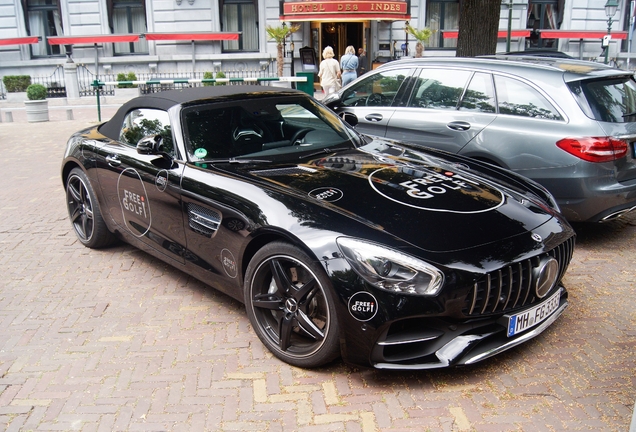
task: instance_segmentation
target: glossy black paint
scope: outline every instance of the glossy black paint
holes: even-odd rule
[[[263,245],[279,239],[298,246],[322,265],[331,282],[340,326],[342,356],[346,361],[363,365],[376,365],[394,361],[397,366],[418,363],[394,353],[387,357],[377,345],[393,328],[414,326],[437,337],[435,342],[421,348],[425,360],[453,337],[476,328],[495,328],[501,334],[501,312],[469,320],[462,310],[472,286],[486,275],[505,266],[547,253],[575,235],[561,215],[551,207],[550,196],[543,188],[514,174],[480,162],[435,151],[413,150],[390,141],[374,141],[362,136],[338,150],[279,162],[234,163],[197,161],[182,157],[171,160],[156,154],[139,154],[136,150],[117,141],[113,135],[126,113],[136,108],[152,106],[152,96],[129,102],[108,124],[78,132],[69,140],[62,167],[63,182],[72,168],[78,166],[86,172],[95,189],[108,228],[123,239],[243,302],[243,278],[249,261]],[[364,239],[412,255],[437,267],[445,275],[444,285],[438,296],[396,295],[374,287],[363,281],[343,258],[335,240],[342,236]],[[186,154],[179,117],[181,108],[192,104],[193,93],[170,101],[165,94],[157,104],[170,112],[175,140],[181,155]],[[348,301],[359,292],[371,293],[378,301],[378,313],[371,319],[362,323],[349,312]],[[251,89],[252,97],[306,97],[302,93],[265,91],[261,88]],[[230,91],[215,97],[225,103],[234,97]],[[216,99],[211,95],[203,102],[212,104]],[[414,181],[429,177],[431,184]],[[567,293],[563,289],[562,304],[566,305]],[[331,121],[342,123],[333,113]],[[460,356],[450,364],[462,363]]]

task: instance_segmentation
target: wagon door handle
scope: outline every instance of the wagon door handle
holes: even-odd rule
[[[446,125],[450,129],[460,131],[465,131],[469,129],[470,129],[471,125],[470,123],[461,121],[454,121],[456,122],[451,122]]]
[[[110,166],[116,167],[120,165],[121,165],[121,161],[118,159],[117,155],[109,155],[111,156],[106,156],[106,160]]]
[[[365,115],[365,119],[368,121],[373,122],[378,122],[382,120],[383,118],[384,117],[380,114],[370,114],[366,116]]]

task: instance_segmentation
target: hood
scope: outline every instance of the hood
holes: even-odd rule
[[[351,217],[425,250],[436,252],[446,252],[470,248],[495,242],[532,231],[552,218],[553,213],[533,196],[533,200],[506,186],[480,176],[464,166],[450,163],[435,157],[423,157],[418,161],[372,153],[354,149],[291,166],[287,164],[262,170],[252,169],[242,172],[256,181],[264,181],[282,190]]]

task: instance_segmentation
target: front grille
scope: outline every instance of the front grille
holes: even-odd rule
[[[472,317],[483,316],[515,310],[538,302],[542,300],[535,295],[534,288],[534,271],[546,257],[555,258],[559,264],[559,272],[557,280],[560,281],[566,271],[573,254],[574,246],[574,236],[554,249],[546,253],[508,266],[487,274],[474,284],[465,301],[464,314]]]

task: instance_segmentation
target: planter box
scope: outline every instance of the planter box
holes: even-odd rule
[[[131,99],[136,97],[139,96],[139,89],[137,88],[121,88],[115,87],[114,91],[115,95],[115,97],[120,98]]]
[[[28,122],[40,122],[49,121],[48,100],[34,100],[32,101],[28,100],[24,101],[27,119]]]
[[[10,92],[6,93],[6,101],[9,102],[23,102],[27,100],[27,97],[26,92]]]

